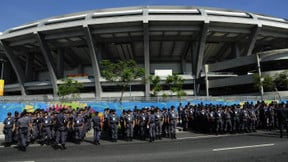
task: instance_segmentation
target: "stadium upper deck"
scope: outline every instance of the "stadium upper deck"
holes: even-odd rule
[[[284,49],[288,47],[288,23],[286,19],[268,16],[247,12],[222,9],[182,6],[147,6],[143,7],[115,8],[81,12],[44,19],[9,29],[3,32],[0,36],[1,45],[3,50],[1,56],[7,59],[9,63],[5,63],[4,78],[6,82],[5,89],[5,95],[49,94],[56,95],[58,85],[62,83],[61,79],[68,76],[76,78],[85,85],[82,93],[92,93],[95,97],[116,96],[119,89],[114,85],[106,81],[101,77],[99,63],[103,59],[117,60],[122,59],[135,59],[139,65],[145,68],[146,76],[153,75],[156,69],[170,69],[174,72],[182,75],[185,80],[184,88],[189,95],[200,94],[207,89],[216,88],[216,94],[221,95],[217,88],[226,87],[227,78],[230,84],[236,82],[232,86],[242,86],[251,85],[251,77],[243,83],[243,76],[248,77],[247,73],[257,68],[255,53],[264,51]],[[130,95],[139,96],[149,96],[150,90],[150,82],[143,83],[135,81],[132,86]],[[280,61],[275,61],[284,69],[288,67],[285,63],[287,53],[282,52]],[[236,58],[238,64],[227,69],[218,68]],[[238,76],[242,77],[242,82],[237,80]],[[204,76],[208,81],[204,82]],[[204,67],[207,63],[206,72]],[[223,79],[220,83],[218,78]]]

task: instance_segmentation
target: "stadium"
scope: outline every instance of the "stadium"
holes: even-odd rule
[[[116,97],[120,95],[119,87],[101,77],[100,61],[106,59],[114,61],[132,59],[136,61],[139,66],[145,68],[146,77],[166,71],[179,74],[185,80],[183,88],[188,95],[202,96],[236,95],[259,95],[259,91],[254,88],[253,74],[258,73],[272,75],[277,72],[287,69],[288,65],[288,23],[287,19],[242,11],[223,9],[183,6],[145,6],[143,7],[135,7],[104,9],[95,10],[52,17],[8,29],[0,34],[1,76],[5,81],[5,96],[15,96],[44,95],[57,96],[57,87],[63,83],[62,79],[68,77],[73,78],[83,84],[84,88],[80,91],[82,97]],[[136,96],[150,96],[151,86],[149,79],[145,82],[134,81],[125,95]],[[162,76],[163,83],[166,76]]]

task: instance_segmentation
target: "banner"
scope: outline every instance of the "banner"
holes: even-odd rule
[[[0,80],[0,96],[3,96],[4,94],[4,80]]]

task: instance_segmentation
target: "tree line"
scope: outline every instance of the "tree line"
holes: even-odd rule
[[[100,63],[100,68],[101,76],[107,80],[107,81],[112,82],[116,85],[120,87],[121,92],[120,101],[121,103],[123,96],[124,92],[131,86],[132,82],[136,81],[140,81],[144,83],[149,79],[151,83],[151,93],[150,95],[154,97],[159,96],[159,92],[165,89],[171,92],[169,93],[162,92],[162,96],[165,97],[175,95],[180,98],[186,95],[183,89],[184,79],[179,75],[175,73],[166,77],[164,81],[158,76],[150,75],[149,78],[145,78],[145,69],[136,65],[138,64],[133,60],[120,60],[113,62],[109,60],[102,60]],[[77,99],[81,90],[83,87],[82,83],[80,83],[76,80],[69,78],[63,78],[63,84],[58,86],[58,96],[62,99],[69,97],[73,99]]]

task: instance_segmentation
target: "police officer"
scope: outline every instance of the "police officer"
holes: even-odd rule
[[[216,135],[223,132],[223,114],[222,107],[220,106],[218,106],[218,109],[216,113]]]
[[[67,129],[69,122],[68,122],[66,117],[64,115],[64,109],[60,109],[60,111],[56,116],[55,118],[56,122],[55,120],[56,132],[56,139],[55,141],[57,146],[62,149],[66,149],[66,145],[65,147],[67,134]]]
[[[155,129],[156,139],[160,139],[161,141],[162,137],[162,128],[164,117],[163,119],[163,114],[157,106],[155,116]]]
[[[232,109],[233,123],[232,122],[233,126],[233,133],[240,133],[240,129],[241,131],[240,126],[241,126],[240,123],[240,110],[235,104]]]
[[[130,113],[133,111],[129,110],[128,110],[126,115],[124,117],[124,129],[125,127],[127,141],[132,141],[133,137],[133,132],[135,124],[135,120],[133,114]]]
[[[119,119],[117,115],[116,116],[116,111],[114,110],[112,110],[110,115],[109,118],[109,125],[111,132],[111,136],[112,142],[117,142],[118,138],[118,129]]]
[[[288,110],[286,106],[286,104],[282,103],[281,107],[280,107],[277,109],[278,123],[280,131],[280,138],[283,138],[283,129],[286,129],[287,136],[288,138]]]
[[[74,130],[76,143],[80,144],[81,141],[83,136],[84,124],[85,126],[84,118],[82,116],[81,111],[77,113],[77,116],[78,117],[74,118],[73,125],[74,126],[72,126]]]
[[[147,122],[147,113],[146,115],[144,107],[141,111],[141,112],[138,117],[138,124],[140,128],[140,138],[141,140],[145,140],[146,138]]]
[[[8,112],[7,117],[6,119],[5,117],[3,124],[4,124],[3,127],[3,133],[5,136],[5,147],[6,147],[10,146],[13,140],[13,136],[12,135],[15,128],[14,122],[14,118],[12,118],[12,116],[11,112]]]
[[[103,128],[103,122],[98,115],[98,113],[96,110],[95,115],[92,119],[91,118],[93,124],[94,134],[93,142],[95,145],[99,145],[100,144],[100,140],[101,132]]]
[[[240,115],[241,119],[240,117],[241,121],[241,128],[242,126],[241,130],[242,132],[246,132],[247,134],[248,130],[248,126],[249,114],[247,110],[247,105],[243,105],[243,108],[241,112],[241,117]]]
[[[155,115],[153,110],[149,110],[151,111],[148,111],[148,116],[147,127],[149,130],[149,135],[150,139],[149,142],[153,142],[155,139]]]
[[[182,112],[181,116],[182,120],[183,131],[187,131],[188,130],[189,118],[189,114],[188,109],[186,106]]]
[[[16,111],[14,113],[14,118],[13,116],[15,125],[14,127],[15,129],[14,128],[13,135],[13,142],[16,143],[19,141],[19,132],[16,128],[18,128],[18,119],[20,118],[19,113],[20,112]]]
[[[19,149],[23,151],[26,151],[26,147],[28,146],[28,137],[29,133],[28,133],[32,128],[32,124],[30,118],[29,118],[27,113],[25,110],[22,114],[21,118],[19,118],[17,122],[18,124],[17,123],[18,128],[17,129],[19,133],[20,141]]]
[[[32,113],[31,119],[32,121],[32,126],[33,130],[32,128],[33,131],[31,131],[32,136],[31,137],[33,143],[37,138],[39,138],[40,131],[39,131],[40,115],[38,111],[34,111],[36,112]]]
[[[162,109],[163,113],[163,126],[162,124],[163,136],[165,137],[169,137],[169,131],[170,133],[169,128],[169,117],[167,109],[165,107]]]
[[[52,120],[50,116],[49,116],[47,111],[45,111],[43,116],[40,121],[41,125],[40,123],[41,139],[41,144],[42,146],[45,142],[48,145],[50,145],[52,140],[52,131],[51,133]]]
[[[257,120],[256,111],[257,111],[254,106],[251,106],[248,111],[250,117],[249,128],[250,131],[256,132],[256,126]]]
[[[227,134],[227,132],[232,133],[232,123],[231,116],[232,112],[230,107],[226,107],[224,113],[225,125],[224,123],[225,127],[225,130],[224,130]]]
[[[176,112],[175,111],[175,107],[173,106],[171,106],[171,108],[168,114],[169,124],[170,135],[171,139],[176,139],[176,131],[178,116]]]

